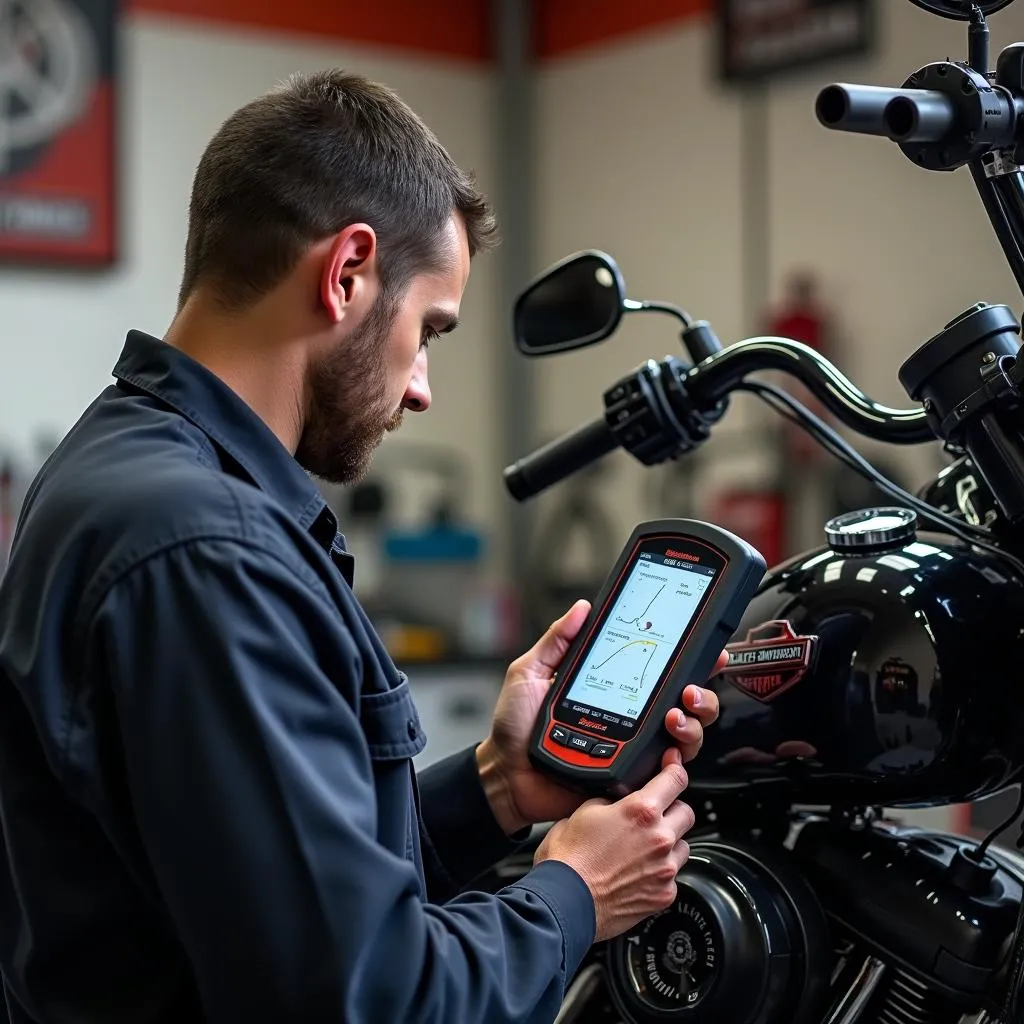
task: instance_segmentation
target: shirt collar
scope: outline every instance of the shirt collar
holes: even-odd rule
[[[255,485],[278,501],[303,529],[309,530],[332,555],[345,555],[344,539],[337,534],[337,521],[316,485],[261,418],[233,391],[209,370],[180,350],[158,339],[138,331],[130,331],[112,374],[115,378],[157,398],[191,421],[236,463]]]

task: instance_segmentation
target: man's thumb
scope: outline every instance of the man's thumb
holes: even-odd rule
[[[590,604],[587,600],[581,599],[574,603],[572,607],[550,626],[531,651],[531,659],[536,666],[552,673],[558,668],[569,646],[578,633],[590,611]]]

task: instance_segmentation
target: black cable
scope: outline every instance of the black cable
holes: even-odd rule
[[[830,427],[799,401],[783,389],[773,385],[758,382],[744,381],[738,389],[753,392],[785,418],[804,429],[831,454],[894,497],[953,530],[964,530],[980,540],[987,540],[991,535],[986,528],[964,522],[930,505],[891,482]]]
[[[990,530],[970,524],[936,508],[892,483],[831,428],[790,394],[777,386],[753,381],[744,381],[734,390],[743,390],[757,395],[781,415],[805,429],[825,449],[891,496],[925,517],[939,523],[952,535],[1011,564],[1024,582],[1024,561],[992,543]]]
[[[990,831],[975,849],[976,857],[979,861],[986,853],[988,848],[996,838],[1008,829],[1024,812],[1024,786],[1020,786],[1018,801],[1014,810],[1005,820],[994,829]]]

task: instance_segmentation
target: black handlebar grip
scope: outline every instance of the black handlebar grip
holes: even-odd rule
[[[618,447],[618,441],[602,417],[555,440],[506,468],[503,474],[507,490],[515,500],[522,501],[533,496],[590,464]]]
[[[818,94],[815,107],[816,115],[822,125],[833,130],[884,137],[900,143],[919,143],[936,142],[945,137],[954,125],[956,111],[952,100],[945,94],[936,90],[911,88],[903,89],[838,83],[827,86]]]
[[[815,113],[820,123],[827,128],[840,131],[886,137],[888,133],[885,116],[886,109],[892,100],[904,95],[906,91],[882,87],[838,83],[827,86],[819,92],[815,105]]]
[[[888,137],[894,141],[902,143],[927,143],[940,141],[949,133],[955,123],[956,111],[952,100],[943,93],[933,90],[912,89],[892,99],[885,108],[884,115]]]

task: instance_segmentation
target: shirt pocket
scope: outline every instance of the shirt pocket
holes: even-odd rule
[[[411,759],[421,752],[426,744],[426,738],[412,697],[410,685],[406,676],[400,673],[398,684],[388,690],[373,692],[364,692],[360,697],[360,720],[372,760],[376,762],[393,762]]]

